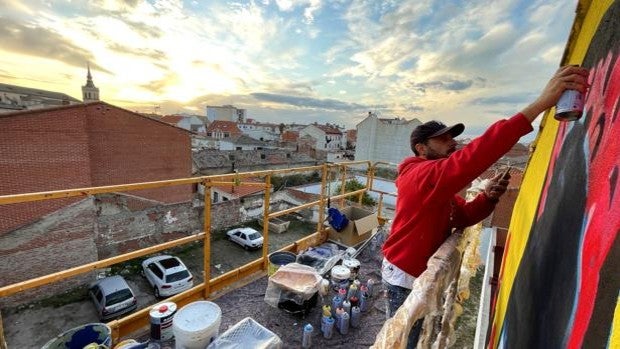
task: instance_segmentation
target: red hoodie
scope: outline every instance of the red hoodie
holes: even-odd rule
[[[398,194],[396,205],[396,211],[390,234],[383,247],[384,256],[391,263],[414,277],[418,277],[426,268],[427,261],[450,235],[453,227],[461,229],[481,221],[493,211],[494,205],[482,192],[473,200],[467,203],[457,193],[475,179],[507,152],[518,142],[519,138],[533,130],[529,121],[520,113],[508,119],[496,122],[482,135],[448,157],[434,160],[427,160],[417,157],[408,157],[399,165],[396,183]]]

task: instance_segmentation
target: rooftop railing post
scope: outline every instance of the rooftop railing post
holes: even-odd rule
[[[271,174],[267,174],[265,178],[265,192],[264,199],[263,222],[263,243],[262,252],[263,266],[263,270],[267,271],[268,267],[269,241],[269,224],[270,202],[271,178]]]
[[[204,265],[203,270],[204,282],[205,286],[204,291],[204,299],[208,299],[210,295],[210,252],[211,230],[211,190],[212,192],[210,181],[206,180],[203,182],[204,188],[204,210],[203,229],[204,233],[203,258]]]
[[[346,166],[342,166],[340,167],[341,171],[341,189],[340,194],[345,194],[346,192]],[[345,202],[345,198],[343,197],[340,201],[340,205],[343,206],[344,206]]]
[[[328,170],[329,164],[323,164],[322,173],[321,192],[319,204],[318,220],[317,227],[317,231],[320,234],[321,240],[324,240],[323,225],[324,221],[325,203],[325,191],[326,183],[328,175]]]

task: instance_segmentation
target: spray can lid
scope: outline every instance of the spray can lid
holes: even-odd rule
[[[312,332],[313,330],[313,326],[309,323],[305,325],[304,330],[304,331],[308,332]]]

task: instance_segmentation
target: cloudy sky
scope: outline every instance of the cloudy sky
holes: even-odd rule
[[[371,110],[382,117],[467,123],[466,135],[476,135],[493,121],[513,114],[535,98],[559,64],[574,17],[576,0],[360,0],[266,0],[244,1],[205,0],[197,1],[165,0],[0,0],[0,82],[67,93],[80,99],[88,61],[102,100],[135,111],[167,113],[185,112],[205,114],[205,106],[229,104],[248,110],[248,116],[265,122],[334,123],[353,129]]]

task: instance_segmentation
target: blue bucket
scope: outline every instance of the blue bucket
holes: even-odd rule
[[[103,323],[91,323],[79,326],[64,332],[46,343],[41,349],[81,349],[90,344],[95,343],[103,347],[111,348],[111,344],[112,340],[110,327]]]

